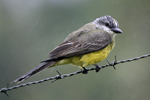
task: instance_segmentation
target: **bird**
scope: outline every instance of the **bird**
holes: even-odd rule
[[[116,34],[121,33],[122,33],[122,31],[119,27],[118,21],[108,15],[107,15],[100,17],[91,22],[86,24],[77,30],[70,33],[62,43],[52,50],[49,54],[49,59],[42,61],[41,60],[41,64],[34,68],[30,71],[13,81],[19,83],[34,75],[43,70],[47,68],[50,68],[58,65],[71,64],[83,68],[83,73],[87,73],[86,68],[86,66],[93,65],[95,65],[96,69],[96,73],[97,72],[101,69],[100,68],[97,64],[107,58],[107,57],[112,49],[114,48],[115,44],[115,38]]]

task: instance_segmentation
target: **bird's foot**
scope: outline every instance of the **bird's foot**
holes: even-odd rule
[[[83,68],[82,72],[83,74],[87,74],[88,72],[88,71],[85,67],[81,67]]]
[[[95,64],[94,63],[96,72],[99,72],[101,68],[99,65]]]

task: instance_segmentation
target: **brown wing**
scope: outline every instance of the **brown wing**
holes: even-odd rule
[[[69,40],[64,42],[58,46],[49,54],[50,58],[51,59],[45,61],[49,61],[54,60],[60,59],[58,60],[65,58],[81,55],[89,53],[100,50],[106,47],[112,40],[109,34],[108,33],[104,33],[104,30],[103,32],[98,34],[98,33],[93,37],[89,37],[88,40],[85,40],[85,38],[82,39],[82,37],[77,37],[79,38],[69,41]],[[83,37],[85,37],[84,34]],[[89,40],[91,41],[88,41]]]

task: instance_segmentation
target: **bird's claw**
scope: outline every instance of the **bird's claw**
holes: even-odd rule
[[[88,71],[84,66],[82,72],[83,74],[87,74],[88,72]]]
[[[95,64],[93,65],[97,66],[95,68],[96,72],[99,72],[101,68],[99,65]]]

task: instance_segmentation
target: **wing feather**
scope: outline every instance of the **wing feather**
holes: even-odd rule
[[[104,48],[109,44],[110,44],[112,40],[109,34],[103,31],[100,31],[103,33],[98,33],[97,31],[94,33],[93,31],[92,35],[93,34],[97,34],[92,37],[90,36],[89,38],[85,39],[83,38],[82,40],[82,36],[84,37],[84,35],[83,35],[75,39],[73,39],[65,41],[54,49],[51,53],[50,51],[49,57],[50,55],[50,60],[62,58],[66,58],[76,56],[85,54],[93,52],[100,50]],[[90,40],[87,40],[88,39]]]

